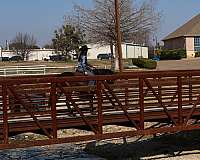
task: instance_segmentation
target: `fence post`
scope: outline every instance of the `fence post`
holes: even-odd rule
[[[127,110],[129,106],[129,87],[125,87],[125,103]],[[128,82],[128,79],[125,80]]]
[[[178,112],[179,124],[180,126],[183,122],[182,113],[182,79],[180,76],[177,78],[178,92]]]
[[[144,93],[143,89],[144,85],[143,78],[139,78],[139,97],[140,111],[140,129],[143,130],[144,130]]]
[[[102,88],[101,83],[101,81],[97,81],[97,90],[95,91],[97,91],[96,95],[97,93],[98,105],[98,109],[97,107],[98,111],[98,134],[102,134],[103,132],[102,125],[103,127],[103,116],[102,109],[103,111],[102,104],[102,93],[101,88],[102,90],[101,86]]]
[[[43,67],[44,72],[44,76],[46,73],[46,67]]]
[[[50,100],[51,110],[52,125],[53,134],[53,138],[57,138],[57,118],[56,114],[57,116],[56,105],[56,83],[52,83],[51,86]]]
[[[6,76],[6,69],[4,67],[4,76]]]
[[[161,81],[161,77],[158,77],[158,95],[161,101],[162,101],[162,88]],[[161,105],[160,104],[160,106],[161,106]]]
[[[17,76],[19,73],[19,67],[17,65]]]
[[[5,84],[3,85],[2,86],[2,92],[3,106],[3,131],[4,143],[7,144],[8,142],[8,131],[9,133],[8,119],[7,108],[8,110],[7,97],[7,85]]]
[[[193,101],[192,92],[192,76],[189,76],[189,104],[190,104],[194,103],[191,101]]]

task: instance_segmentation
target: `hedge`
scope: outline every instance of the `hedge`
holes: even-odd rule
[[[165,50],[161,51],[160,56],[160,60],[179,60],[183,58],[186,58],[186,50],[182,49],[177,49],[179,50]]]
[[[140,68],[155,69],[156,69],[157,65],[157,62],[153,60],[141,58],[133,58],[132,60],[132,64]]]

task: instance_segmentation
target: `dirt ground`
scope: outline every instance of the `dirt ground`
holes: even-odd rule
[[[194,59],[188,59],[176,60],[162,61],[158,61],[156,70],[189,70],[200,69],[200,58],[196,58]]]
[[[130,140],[128,140],[128,138],[126,143],[115,143],[114,141],[108,142],[102,145],[98,145],[92,147],[88,145],[85,149],[88,153],[102,157],[106,159],[115,160],[199,160],[200,158],[200,141],[199,137],[200,135],[200,131],[191,131],[189,132],[180,132],[175,134],[171,134],[163,135],[156,137],[151,137],[146,139],[142,139],[138,141],[130,138]],[[138,139],[140,138],[139,136]]]
[[[44,65],[48,67],[62,67],[73,66],[77,64],[77,60],[73,61],[65,62],[60,61],[62,62],[43,61],[29,61],[13,62],[0,62],[0,67],[9,66],[25,66],[40,65]],[[89,60],[89,63],[92,65],[97,66],[101,66],[110,65],[111,62],[109,61],[93,60]]]
[[[159,61],[157,62],[157,66],[156,70],[187,70],[200,69],[200,58],[197,58],[193,59],[187,59],[177,60]],[[49,67],[70,67],[75,66],[77,62],[53,62],[35,61],[29,61],[25,62],[6,62],[0,63],[0,68],[4,66],[20,66],[27,65],[25,66],[38,65],[45,65]],[[100,66],[104,68],[107,66],[108,67],[110,67],[110,61],[91,60],[90,61],[89,59],[89,63],[95,66]],[[123,62],[126,63],[128,62]]]
[[[67,144],[52,145],[48,146],[34,147],[22,149],[0,150],[0,159],[8,160],[12,159],[21,160],[56,160],[91,160],[199,160],[200,158],[200,130],[195,130],[197,131],[181,132],[174,134],[170,134],[158,135],[155,137],[151,136],[145,137],[137,137],[122,139],[117,139],[107,140],[95,142],[87,142]],[[70,133],[81,134],[82,132],[75,131],[71,130]]]

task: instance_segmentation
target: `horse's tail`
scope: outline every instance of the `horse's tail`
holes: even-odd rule
[[[94,69],[93,72],[95,75],[113,75],[114,73],[112,70],[108,69]],[[111,80],[108,80],[106,81],[110,84],[111,84],[115,83]]]
[[[74,73],[72,72],[64,72],[58,75],[59,77],[70,76],[74,76]]]
[[[114,73],[112,70],[108,69],[93,69],[93,73],[96,75],[113,75]]]

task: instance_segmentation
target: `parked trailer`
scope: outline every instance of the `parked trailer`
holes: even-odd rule
[[[127,54],[123,54],[124,56],[123,58],[127,59],[130,58],[148,58],[148,47],[137,45],[126,44],[124,47],[125,47],[125,51],[123,51]]]
[[[129,43],[126,43],[122,44],[122,57],[123,59],[134,58],[148,58],[148,47],[140,45],[133,44]],[[88,52],[88,59],[97,59],[97,56],[100,54],[109,54],[111,53],[110,48],[110,46],[108,45],[102,46],[96,45],[92,45],[88,44],[89,48],[91,48]],[[115,57],[115,52],[114,54]],[[115,51],[115,47],[114,50]]]

